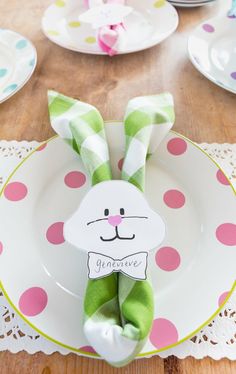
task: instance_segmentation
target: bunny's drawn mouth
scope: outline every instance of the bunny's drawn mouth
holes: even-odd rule
[[[110,242],[116,240],[116,239],[121,240],[133,240],[135,238],[135,234],[134,234],[130,237],[122,237],[120,236],[118,231],[118,227],[116,225],[115,230],[116,235],[114,237],[110,238],[107,239],[102,237],[101,235],[100,238],[100,239],[105,242]]]

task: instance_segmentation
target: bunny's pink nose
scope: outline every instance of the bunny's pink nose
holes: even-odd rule
[[[119,215],[115,215],[117,216],[109,216],[108,219],[108,223],[113,226],[115,227],[119,225],[122,221],[122,217]]]

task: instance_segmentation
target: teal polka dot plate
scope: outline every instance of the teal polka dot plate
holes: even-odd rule
[[[0,104],[15,94],[19,90],[23,87],[30,78],[35,68],[37,60],[37,55],[36,50],[32,43],[27,39],[21,35],[17,33],[10,30],[5,29],[1,29],[0,36]]]

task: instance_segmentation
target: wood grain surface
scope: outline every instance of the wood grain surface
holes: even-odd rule
[[[47,0],[0,0],[0,27],[15,30],[30,38],[36,46],[38,54],[38,62],[36,70],[31,79],[19,92],[0,106],[0,139],[33,140],[42,141],[54,134],[48,121],[46,89],[54,89],[97,106],[105,119],[122,119],[127,102],[133,96],[157,93],[168,90],[175,96],[176,116],[175,130],[198,142],[236,142],[236,96],[218,87],[206,79],[192,66],[187,56],[187,38],[193,27],[203,20],[211,17],[229,6],[231,0],[218,0],[213,5],[191,9],[179,9],[180,23],[177,32],[160,45],[145,51],[129,55],[118,56],[112,59],[106,56],[91,56],[65,50],[47,40],[40,28],[41,18],[45,9],[51,2]],[[102,361],[79,357],[74,354],[63,356],[57,353],[47,356],[41,353],[30,355],[23,352],[14,355],[4,351],[0,355],[0,374],[102,374],[114,373],[127,374],[193,374],[197,373],[210,374],[236,374],[236,364],[226,359],[219,361],[208,359],[198,361],[192,358],[181,360],[171,357],[164,360],[158,357],[138,360],[123,369],[113,369]]]

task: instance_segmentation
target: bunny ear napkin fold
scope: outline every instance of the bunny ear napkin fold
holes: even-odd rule
[[[65,239],[77,247],[97,252],[88,252],[88,263],[102,269],[100,277],[88,280],[84,301],[84,315],[83,330],[88,341],[99,355],[112,365],[118,367],[128,364],[142,350],[151,330],[154,312],[153,291],[150,279],[137,275],[138,281],[132,274],[139,274],[137,268],[142,261],[146,264],[147,251],[152,249],[165,238],[165,225],[160,216],[149,207],[144,197],[146,161],[156,149],[174,123],[173,97],[168,93],[150,96],[133,98],[128,104],[124,121],[126,144],[125,155],[122,170],[122,181],[112,181],[112,174],[109,158],[109,153],[104,126],[104,121],[96,108],[90,105],[59,94],[53,91],[48,92],[50,120],[53,128],[73,149],[81,158],[91,179],[92,187],[81,203],[77,212],[70,218],[65,226]],[[97,272],[93,266],[91,273]],[[125,256],[118,256],[125,251]],[[96,206],[95,213],[92,206]],[[98,226],[100,231],[97,235]]]

